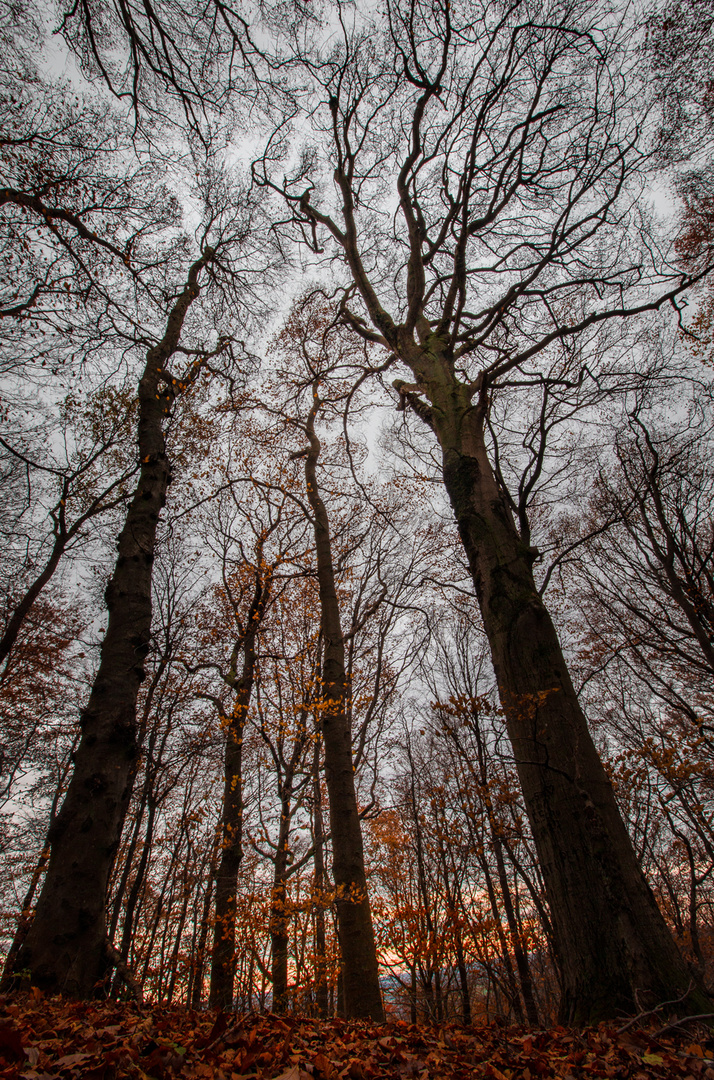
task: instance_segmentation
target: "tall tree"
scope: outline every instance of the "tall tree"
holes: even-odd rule
[[[368,896],[363,847],[354,779],[351,730],[347,709],[348,688],[346,679],[344,642],[333,567],[329,519],[317,480],[317,465],[322,445],[315,432],[315,419],[321,404],[315,385],[315,401],[305,426],[310,448],[305,455],[305,478],[308,500],[313,513],[323,641],[322,689],[323,707],[321,723],[325,752],[325,770],[328,794],[340,946],[342,952],[345,1007],[348,1016],[368,1016],[376,1020],[384,1019],[374,935]]]
[[[336,587],[329,518],[316,474],[322,445],[315,431],[315,422],[323,404],[319,395],[319,378],[313,382],[313,402],[304,425],[309,447],[303,453],[305,464],[305,484],[314,527],[323,644],[321,728],[325,750],[325,771],[329,802],[329,814],[333,853],[332,871],[335,885],[346,1012],[348,1016],[368,1016],[378,1021],[383,1017],[375,941],[367,888],[363,847],[355,785],[351,727],[348,702],[350,695],[345,666],[345,642]]]
[[[244,748],[249,710],[260,657],[259,641],[264,632],[266,616],[285,585],[283,564],[292,560],[293,548],[300,536],[286,519],[285,498],[262,486],[232,484],[209,518],[212,531],[208,544],[218,551],[222,580],[211,599],[213,619],[209,617],[207,638],[200,662],[190,664],[191,670],[214,669],[222,684],[216,693],[204,695],[214,702],[225,734],[223,803],[215,888],[215,919],[211,964],[210,1005],[228,1009],[232,1006],[236,965],[236,923],[238,876],[243,853],[244,783]],[[249,470],[259,472],[254,461]]]
[[[190,267],[186,283],[170,309],[163,336],[148,351],[139,387],[138,452],[141,473],[118,542],[118,558],[105,594],[109,616],[98,670],[82,720],[82,737],[75,754],[72,778],[49,835],[51,850],[47,871],[32,925],[15,961],[15,969],[28,968],[34,984],[52,990],[82,997],[90,996],[107,963],[105,909],[108,876],[121,833],[137,757],[136,704],[149,642],[152,604],[151,577],[157,527],[170,480],[170,464],[165,450],[164,421],[178,390],[178,381],[169,366],[177,350],[186,315],[199,291],[198,276],[214,254],[209,247]]]
[[[294,171],[274,180],[273,160],[284,155],[284,135],[277,133],[254,170],[257,179],[281,193],[303,238],[319,253],[327,240],[349,273],[342,304],[343,321],[366,340],[383,346],[411,375],[394,381],[401,407],[412,409],[439,441],[444,482],[469,562],[552,913],[555,942],[563,973],[562,1019],[581,1022],[635,1007],[636,997],[654,1003],[687,995],[692,1009],[710,1006],[691,980],[639,865],[572,684],[556,630],[533,579],[534,550],[517,525],[489,454],[487,424],[492,403],[509,383],[538,381],[538,361],[555,342],[587,341],[599,325],[644,314],[672,301],[710,269],[707,253],[685,273],[669,263],[653,266],[648,238],[624,231],[633,224],[630,208],[644,163],[623,65],[629,63],[623,41],[602,29],[608,10],[574,0],[566,5],[520,0],[504,7],[395,0],[381,25],[356,15],[352,27],[342,17],[343,42],[306,64],[315,88],[309,107],[322,153],[303,153]],[[328,160],[334,186],[320,176],[320,161]]]

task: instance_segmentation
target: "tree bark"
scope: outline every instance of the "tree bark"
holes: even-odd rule
[[[178,345],[186,314],[198,293],[197,274],[212,253],[209,249],[191,266],[186,285],[171,309],[163,339],[147,352],[146,364],[139,386],[138,448],[141,466],[138,485],[128,509],[125,524],[118,540],[118,558],[105,594],[109,617],[97,674],[81,723],[81,739],[74,757],[74,771],[62,806],[48,834],[51,851],[47,872],[33,922],[15,963],[15,969],[30,969],[32,983],[50,993],[61,993],[80,998],[90,997],[106,969],[106,893],[108,877],[120,837],[139,750],[136,725],[136,704],[149,642],[152,609],[151,578],[157,527],[171,477],[162,424],[174,394],[165,367]]]
[[[329,518],[317,484],[316,465],[322,447],[313,427],[319,407],[315,386],[315,399],[306,428],[310,448],[305,457],[305,474],[308,498],[313,515],[321,613],[321,627],[324,643],[322,678],[322,729],[325,752],[325,771],[328,794],[339,941],[343,962],[344,1006],[347,1017],[369,1017],[376,1021],[384,1019],[373,927],[367,889],[362,839],[354,779],[351,730],[347,709],[348,688],[345,667],[345,654],[332,558]]]
[[[484,440],[485,395],[474,405],[471,390],[453,376],[445,359],[424,349],[414,367],[432,406],[419,413],[433,428],[441,444],[444,482],[459,527],[491,649],[498,686],[551,911],[555,943],[563,975],[562,1022],[586,1023],[686,995],[692,1010],[709,1008],[705,995],[696,989],[687,994],[691,979],[638,862],[567,671],[556,631],[535,585],[532,569],[533,552],[520,538],[504,496],[497,485]]]
[[[273,987],[273,996],[272,1011],[279,1014],[286,1011],[288,1003],[288,956],[289,944],[286,883],[285,881],[286,861],[278,850],[275,864],[274,881],[271,897],[270,930],[271,948],[271,972]]]

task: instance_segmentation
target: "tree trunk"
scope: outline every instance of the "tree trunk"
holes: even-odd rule
[[[322,678],[322,730],[325,749],[325,771],[328,794],[339,939],[343,962],[344,1006],[347,1017],[368,1017],[381,1022],[384,1017],[379,980],[375,941],[367,889],[362,839],[354,778],[351,731],[346,705],[348,695],[344,646],[332,559],[329,519],[317,485],[316,464],[322,447],[313,427],[319,405],[316,398],[307,427],[310,448],[304,461],[308,499],[313,513],[321,613],[321,627],[324,643]]]
[[[444,481],[459,527],[491,649],[498,686],[547,893],[563,981],[561,1021],[583,1024],[687,995],[687,1009],[710,1011],[708,1000],[698,989],[687,993],[691,978],[643,875],[567,671],[555,628],[536,588],[532,572],[534,552],[522,542],[489,462],[484,437],[485,396],[476,407],[471,401],[472,392],[452,376],[446,360],[425,350],[420,362],[425,387],[433,407],[416,406],[436,432],[442,451]]]
[[[416,961],[409,967],[410,975],[410,988],[409,993],[410,1015],[410,1023],[415,1026],[417,1022],[417,982]]]
[[[273,986],[273,996],[272,1011],[276,1013],[285,1013],[288,1002],[288,957],[289,943],[286,887],[284,877],[285,869],[276,860],[275,877],[271,898],[270,930],[271,948],[271,974]]]
[[[319,764],[321,740],[316,738],[315,742],[313,764],[313,803],[314,875],[315,929],[315,999],[318,1016],[325,1018],[328,1014],[328,999],[325,900],[324,831],[322,808],[322,796],[319,773]]]
[[[135,876],[127,901],[122,929],[122,936],[119,951],[123,959],[128,962],[130,948],[133,936],[135,919],[139,900],[144,883],[147,868],[153,844],[153,837],[157,805],[155,796],[149,795],[148,805],[149,805],[144,842]]]
[[[219,822],[209,863],[209,872],[204,896],[197,947],[192,958],[193,968],[190,995],[187,995],[187,1003],[191,1009],[200,1009],[203,993],[203,982],[211,907],[213,896],[216,868],[219,856],[220,834],[220,822]]]
[[[522,947],[519,929],[514,910],[503,853],[502,832],[493,804],[489,782],[489,770],[487,757],[478,717],[475,715],[472,729],[476,740],[480,782],[483,792],[482,798],[488,821],[491,847],[495,858],[500,889],[504,911],[508,925],[511,943],[518,972],[527,1022],[533,1027],[537,1027],[539,1022],[537,1007],[535,1001],[527,956]],[[458,747],[458,737],[455,729],[451,734]]]
[[[462,1024],[470,1027],[472,1020],[470,994],[468,979],[468,973],[460,930],[456,926],[455,937],[455,949],[457,964],[457,968],[459,975],[459,984],[461,1003]]]
[[[215,880],[215,925],[212,951],[209,1002],[211,1008],[231,1009],[233,1001],[236,966],[235,945],[238,876],[242,857],[243,819],[244,806],[243,793],[242,754],[244,733],[255,675],[257,634],[270,594],[269,576],[257,569],[254,593],[245,623],[245,632],[235,645],[227,681],[234,694],[233,712],[227,724],[224,764],[224,786],[221,831],[221,853]],[[237,679],[236,665],[239,652],[244,656],[241,677]],[[262,547],[257,562],[259,568],[262,562]]]
[[[243,803],[242,751],[245,710],[238,714],[239,704],[236,698],[234,717],[228,728],[226,740],[223,809],[221,833],[221,853],[215,879],[215,919],[211,961],[209,1004],[211,1008],[230,1009],[232,1005],[235,975],[235,939],[237,904],[237,882],[242,857]],[[249,687],[245,698],[247,703],[250,693]]]
[[[121,834],[137,758],[136,703],[149,644],[152,607],[151,578],[157,526],[170,479],[162,422],[174,394],[164,368],[177,348],[186,313],[198,292],[197,275],[209,255],[209,251],[190,268],[187,284],[171,310],[163,339],[147,352],[146,365],[139,386],[138,446],[141,465],[139,481],[118,540],[118,555],[114,572],[106,590],[109,625],[102,645],[99,669],[81,723],[82,737],[74,757],[74,771],[62,806],[48,836],[52,854],[33,923],[17,958],[15,969],[29,968],[33,984],[47,991],[86,999],[105,972],[106,894],[108,877]],[[160,391],[161,380],[167,381],[167,390]]]
[[[504,910],[509,928],[511,943],[518,972],[527,1021],[533,1027],[537,1027],[539,1023],[538,1011],[535,1001],[527,956],[523,949],[510,891],[506,870],[501,841],[492,824],[491,829],[491,841],[496,861],[500,888]]]
[[[280,1014],[286,1010],[288,1002],[288,959],[289,943],[287,897],[286,883],[288,875],[289,839],[291,819],[292,783],[292,771],[279,784],[281,791],[281,815],[274,866],[274,878],[271,899],[270,921],[269,925],[271,942],[271,970],[273,985],[273,1011]]]

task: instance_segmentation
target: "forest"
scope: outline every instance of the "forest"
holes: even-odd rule
[[[193,1017],[200,1052],[241,1043],[242,1062],[187,1076],[345,1077],[463,1075],[446,1061],[465,1029],[562,1031],[639,1017],[662,1024],[714,1015],[714,357],[714,2],[703,0],[235,0],[7,0],[0,12],[0,531],[0,952],[0,1060],[45,1061],[16,1034],[22,1013],[60,1000],[74,1051],[38,1076],[174,1076],[189,1043],[157,1026],[143,1072],[83,1064],[93,1039],[116,1040],[125,1016]],[[328,1061],[315,1034],[308,1068],[287,1050],[297,1021],[371,1026],[453,1033],[388,1059]],[[570,1071],[550,1071],[526,1035],[518,1057],[463,1076],[646,1075],[606,1064],[614,1042],[557,1050]],[[653,1075],[712,1075],[700,1045],[668,1062],[648,1043]],[[283,1057],[259,1059],[258,1041],[274,1039]],[[77,1043],[89,1007],[104,1019]],[[372,1052],[398,1054],[385,1035]]]

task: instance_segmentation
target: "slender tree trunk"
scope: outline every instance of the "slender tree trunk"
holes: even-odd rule
[[[288,875],[289,837],[291,816],[292,774],[284,779],[281,785],[281,813],[274,867],[274,878],[271,899],[270,924],[271,952],[271,970],[273,985],[273,1012],[283,1013],[287,1007],[288,985],[288,958],[289,942],[286,880]]]
[[[200,1007],[203,994],[203,982],[210,917],[210,913],[213,896],[215,876],[219,853],[220,831],[217,830],[210,861],[209,873],[204,896],[197,947],[192,958],[193,968],[191,992],[187,1002],[193,1010]]]
[[[480,783],[483,793],[482,797],[488,821],[491,845],[496,863],[497,872],[504,911],[508,925],[512,948],[518,972],[527,1022],[534,1027],[538,1027],[539,1019],[527,957],[522,947],[518,925],[515,914],[505,862],[502,839],[502,832],[493,803],[489,781],[489,765],[478,717],[474,717],[472,728],[476,740]],[[452,735],[458,746],[458,734],[453,730]],[[470,763],[469,768],[474,769]]]
[[[215,878],[215,919],[211,960],[209,1003],[211,1008],[231,1009],[233,1000],[236,964],[235,941],[237,906],[237,885],[242,853],[243,821],[243,787],[242,764],[243,733],[250,691],[249,685],[235,700],[234,715],[227,729],[224,763],[224,786],[220,857]]]
[[[517,857],[513,848],[505,837],[501,837],[502,845],[516,874],[523,880],[536,910],[545,936],[548,952],[554,971],[560,980],[560,971],[555,950],[552,925],[549,914],[544,905],[542,893],[537,887],[531,876],[526,870],[521,860]]]
[[[444,1018],[443,1009],[443,997],[441,983],[441,974],[437,963],[434,973],[434,994],[436,1019],[437,1023],[442,1023]]]
[[[159,773],[165,748],[171,731],[170,721],[162,734],[158,754],[156,754],[156,744],[159,733],[157,724],[153,726],[144,754],[146,763],[145,774],[129,845],[116,892],[112,899],[112,909],[108,932],[109,942],[113,944],[118,923],[124,907],[124,898],[132,868],[147,803],[155,798],[156,779]],[[144,697],[142,712],[138,725],[138,739],[140,747],[144,745],[144,739],[156,689],[168,664],[168,655],[165,651],[153,673],[148,690]],[[134,883],[127,906],[128,912],[134,907],[145,869],[146,857],[144,847],[137,872],[139,883]],[[129,916],[129,930],[126,932],[127,918],[125,913],[123,939],[131,940],[133,915]],[[139,761],[137,757],[133,773],[129,780],[132,791],[138,770]],[[153,811],[152,820],[145,833],[147,843],[153,838]],[[123,943],[119,950],[124,961],[128,956],[128,948]],[[118,971],[115,976],[114,991],[118,986],[121,976]],[[109,888],[111,892],[111,878]]]
[[[170,1005],[173,999],[178,975],[178,960],[182,937],[188,914],[188,905],[192,895],[187,879],[189,875],[185,871],[183,886],[183,897],[180,914],[176,928],[172,931],[174,938],[174,943],[169,963],[169,979],[165,1003]]]
[[[471,1007],[466,964],[461,927],[461,920],[458,912],[457,905],[462,906],[462,894],[452,849],[448,848],[451,859],[447,861],[447,846],[442,835],[439,841],[439,853],[442,870],[442,875],[448,904],[447,908],[448,918],[451,923],[457,969],[459,976],[459,986],[461,1001],[461,1009],[462,1021],[465,1026],[471,1024]],[[451,861],[453,873],[453,888],[450,879],[448,861]]]
[[[501,913],[489,863],[484,853],[479,859],[484,876],[495,928],[500,946],[501,954],[502,981],[508,988],[508,996],[518,1022],[523,1023],[525,1019],[517,982],[505,933],[502,926]]]
[[[430,1019],[439,1020],[438,1012],[439,1004],[437,986],[437,997],[434,996],[434,977],[435,969],[438,964],[438,937],[432,916],[429,889],[424,858],[424,847],[420,822],[419,807],[417,800],[415,766],[409,745],[407,746],[410,768],[410,806],[415,830],[417,882],[424,912],[424,917],[427,934],[427,955],[425,961],[427,976],[423,982]]]
[[[322,796],[319,773],[319,765],[321,742],[316,736],[313,763],[313,811],[315,920],[315,998],[318,1015],[325,1018],[328,1014],[327,960],[325,905],[324,827],[322,809]]]
[[[119,951],[124,960],[128,960],[129,952],[133,935],[137,907],[144,881],[153,844],[153,835],[157,805],[156,798],[150,795],[148,800],[149,808],[147,819],[144,843],[134,879],[128,896]]]
[[[138,846],[140,833],[148,798],[148,785],[144,783],[141,797],[134,820],[130,839],[117,889],[112,901],[112,912],[108,930],[108,939],[113,942],[117,927],[124,905],[124,897],[134,861],[134,857]]]
[[[472,404],[472,390],[455,380],[446,358],[424,347],[413,366],[433,405],[429,409],[408,393],[407,398],[436,433],[442,449],[444,482],[454,511],[480,605],[525,802],[543,874],[563,980],[561,1020],[582,1024],[636,1008],[638,1001],[649,1006],[687,994],[691,978],[641,870],[569,676],[555,629],[531,574],[534,552],[521,540],[488,458],[483,429],[486,399]],[[689,992],[687,1008],[711,1011],[707,998],[698,989]]]
[[[244,807],[242,763],[243,739],[255,674],[257,633],[271,593],[269,577],[259,569],[256,573],[255,588],[245,624],[245,632],[235,646],[227,681],[234,695],[232,716],[228,719],[224,761],[224,787],[220,845],[221,851],[215,882],[215,923],[212,952],[209,1001],[212,1008],[230,1009],[233,1001],[236,964],[235,945],[238,877],[242,858],[243,820]],[[241,652],[243,657],[242,673],[237,679],[237,659]],[[257,567],[262,564],[262,547],[258,548]]]
[[[32,909],[35,893],[48,864],[50,855],[50,845],[46,842],[34,870],[24,898],[16,931],[6,958],[0,983],[0,993],[6,993],[13,989],[15,981],[13,973],[16,969],[16,962],[18,954],[27,937],[34,913]],[[52,827],[63,792],[65,780],[71,766],[71,755],[63,765],[51,805],[49,819],[49,827]],[[72,749],[77,746],[77,736]]]
[[[462,1022],[464,1026],[469,1026],[472,1020],[470,994],[468,982],[468,973],[460,930],[457,927],[455,933],[455,949],[459,979],[459,984],[461,1003]]]
[[[186,805],[189,792],[185,796],[180,828],[172,850],[170,859],[159,894],[156,900],[148,944],[145,949],[140,985],[144,985],[149,972],[154,945],[159,932],[159,926],[163,918],[164,927],[159,954],[159,969],[156,979],[156,996],[160,996],[164,965],[165,947],[176,885],[175,868],[180,858],[185,861],[182,851],[186,834]]]
[[[87,510],[68,527],[66,519],[66,507],[71,489],[71,479],[65,476],[62,485],[60,499],[51,513],[54,538],[52,549],[44,566],[20,598],[10,616],[0,640],[0,664],[5,663],[17,639],[24,621],[38,597],[52,578],[69,544],[78,534],[84,525],[103,511],[115,506],[123,501],[122,495],[110,500],[109,496],[112,490],[119,486],[119,481],[115,481],[101,494],[93,500]],[[10,661],[2,674],[7,674]]]
[[[137,758],[136,703],[148,650],[152,609],[151,577],[158,520],[171,478],[163,431],[163,419],[172,399],[172,390],[160,391],[167,363],[177,348],[187,310],[198,293],[197,276],[208,256],[208,252],[190,268],[186,286],[171,310],[163,339],[147,352],[146,366],[139,387],[138,447],[141,464],[139,482],[118,541],[118,554],[113,576],[106,590],[108,625],[102,648],[99,668],[81,723],[82,732],[66,797],[48,836],[51,852],[47,873],[32,925],[17,957],[16,968],[29,968],[33,983],[51,993],[59,992],[81,998],[89,997],[105,971],[106,895],[108,877],[119,842]]]
[[[308,499],[313,513],[321,613],[321,626],[324,642],[322,681],[323,702],[322,728],[325,751],[325,771],[328,794],[340,946],[343,960],[344,1006],[347,1017],[368,1017],[381,1022],[384,1017],[379,980],[375,941],[367,889],[362,839],[354,779],[351,730],[346,707],[348,692],[345,668],[345,653],[332,559],[329,518],[317,484],[316,465],[322,447],[313,427],[319,406],[317,402],[311,410],[307,430],[310,447],[305,459],[305,473]]]
[[[13,972],[19,969],[16,963],[19,952],[27,937],[32,921],[32,906],[36,890],[48,863],[50,854],[50,849],[48,843],[43,850],[35,867],[23,901],[16,931],[10,949],[6,958],[2,979],[0,981],[0,992],[4,993],[9,991],[13,988],[14,978]]]
[[[13,647],[25,619],[35,601],[54,574],[65,550],[69,538],[64,527],[64,507],[62,504],[58,523],[55,530],[55,538],[52,551],[43,569],[28,588],[17,604],[9,620],[4,633],[0,639],[0,664],[4,662]]]
[[[527,957],[523,949],[520,938],[519,929],[514,910],[503,854],[503,850],[500,838],[492,825],[491,838],[497,869],[501,894],[515,960],[519,976],[521,991],[528,1023],[534,1027],[538,1026],[539,1020],[537,1008],[533,994],[533,989]]]

